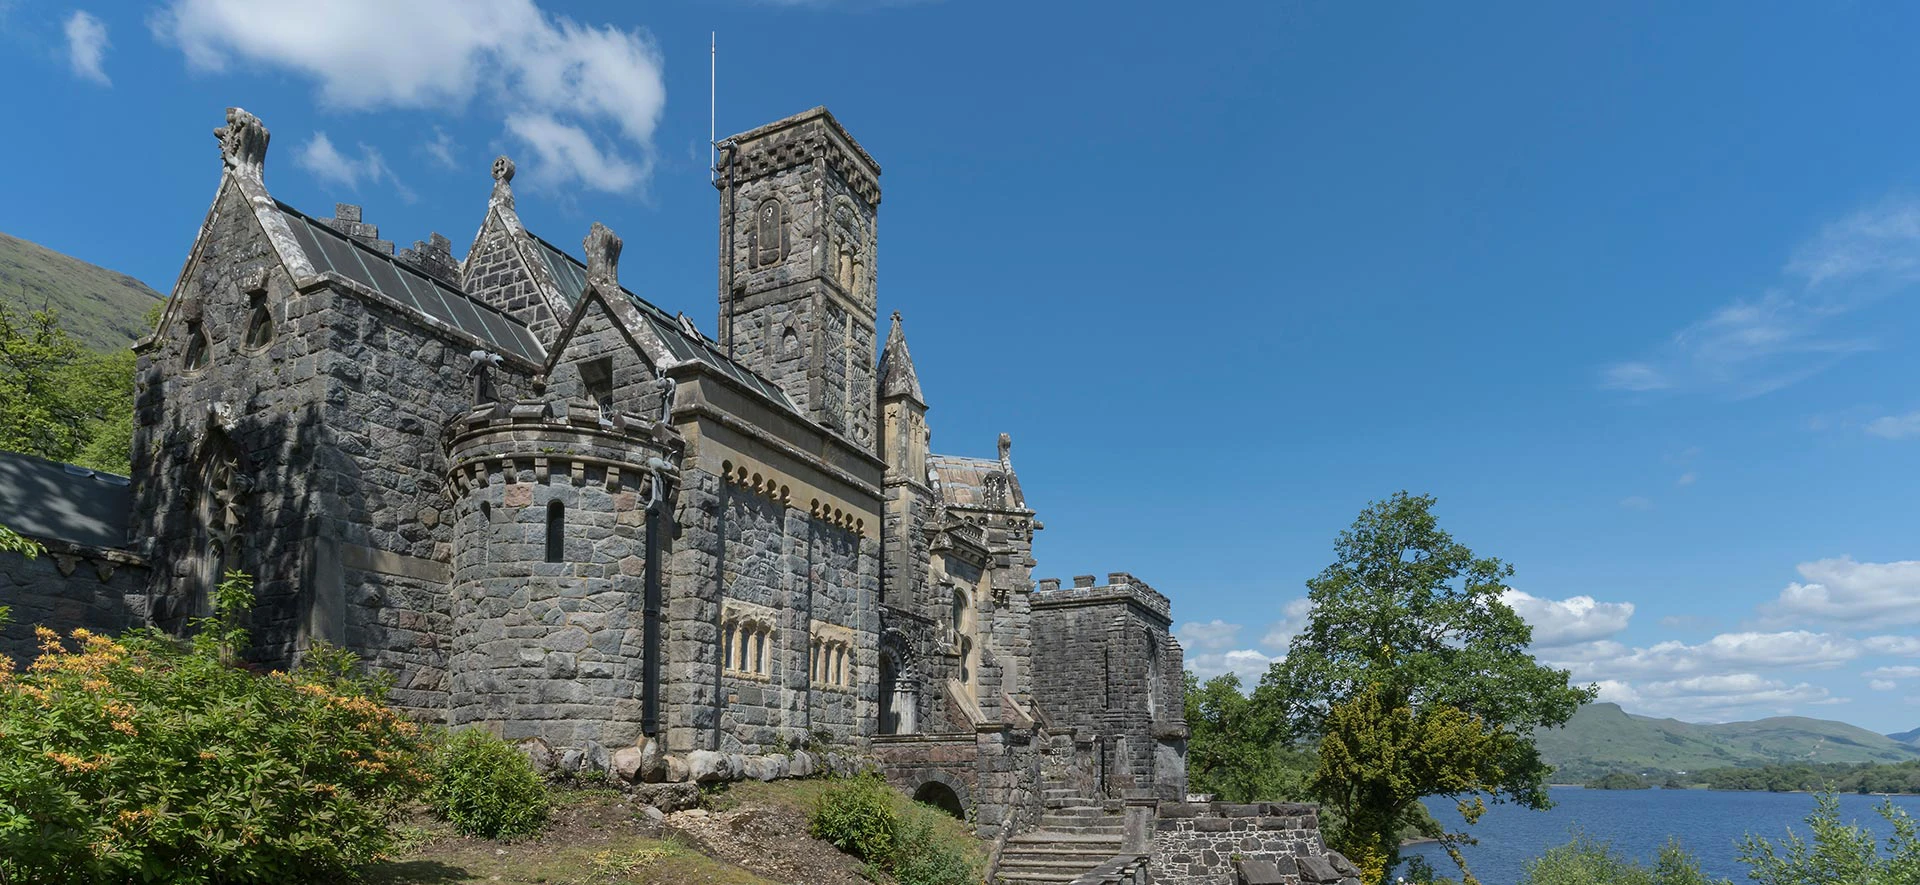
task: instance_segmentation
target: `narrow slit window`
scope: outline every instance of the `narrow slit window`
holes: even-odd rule
[[[551,501],[547,509],[545,560],[550,563],[558,563],[563,561],[564,553],[564,504],[559,501]]]
[[[272,343],[274,332],[274,322],[271,308],[267,305],[264,293],[255,293],[250,300],[250,312],[248,329],[246,335],[246,346],[250,349],[261,349]]]

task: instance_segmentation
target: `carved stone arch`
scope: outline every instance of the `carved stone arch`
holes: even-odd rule
[[[882,633],[879,645],[879,695],[877,732],[881,734],[910,734],[918,732],[918,704],[921,675],[911,650],[910,638],[899,629],[890,627]]]
[[[910,774],[903,785],[915,801],[933,806],[961,820],[968,820],[968,810],[971,806],[971,786],[964,781],[944,771],[924,770]]]
[[[156,596],[150,613],[155,625],[177,634],[190,626],[190,619],[210,616],[213,590],[227,570],[239,567],[245,517],[245,500],[253,485],[243,454],[229,437],[221,414],[217,411],[209,415],[208,425],[199,437],[187,482],[191,484],[193,499],[189,512],[193,521],[187,553],[188,565],[184,579]]]

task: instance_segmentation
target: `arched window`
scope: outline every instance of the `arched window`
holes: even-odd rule
[[[950,616],[952,629],[957,633],[963,632],[965,628],[965,617],[968,606],[968,601],[964,590],[955,589],[952,594]]]
[[[274,324],[272,312],[266,303],[265,292],[252,294],[248,328],[245,339],[245,344],[247,348],[256,350],[267,346],[272,342],[274,333]]]
[[[558,563],[564,561],[564,504],[556,500],[549,503],[547,508],[545,546],[545,561],[551,563]]]
[[[776,199],[769,199],[759,206],[749,235],[750,265],[756,267],[778,263],[783,257],[783,241],[785,214],[783,205]]]
[[[194,322],[189,325],[189,337],[183,360],[183,368],[189,372],[199,370],[207,364],[210,344],[200,322]]]

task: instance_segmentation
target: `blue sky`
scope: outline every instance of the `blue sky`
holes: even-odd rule
[[[1511,560],[1541,658],[1566,664],[1631,710],[1703,721],[1797,712],[1892,731],[1920,726],[1920,557],[1914,546],[1920,426],[1915,286],[1920,286],[1919,9],[1888,4],[1303,4],[789,3],[334,2],[322,5],[179,0],[149,7],[0,0],[0,69],[11,136],[0,140],[0,229],[171,288],[219,176],[212,130],[229,104],[255,111],[274,132],[265,175],[274,194],[317,215],[352,201],[400,245],[443,231],[463,254],[481,218],[494,154],[514,155],[522,218],[550,240],[574,244],[597,219],[625,236],[622,280],[668,309],[713,324],[716,194],[707,182],[708,32],[719,30],[721,135],[825,103],[884,165],[880,309],[903,311],[940,451],[983,455],[1006,430],[1031,503],[1042,512],[1039,575],[1130,570],[1172,595],[1192,666],[1257,676],[1298,621],[1304,581],[1329,562],[1333,537],[1369,501],[1403,488],[1438,495],[1442,524],[1478,551]]]

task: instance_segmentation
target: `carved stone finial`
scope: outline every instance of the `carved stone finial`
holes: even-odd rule
[[[231,107],[226,110],[226,125],[213,130],[219,143],[225,168],[257,177],[261,174],[270,137],[270,133],[257,117],[241,108]]]
[[[587,260],[588,280],[601,282],[614,287],[618,287],[617,266],[623,244],[621,239],[608,228],[599,222],[594,222],[583,244]]]
[[[1004,432],[999,435],[998,442],[998,450],[999,458],[1003,463],[1009,460],[1011,445],[1010,435]]]
[[[899,325],[902,319],[902,314],[897,310],[893,310],[891,316],[891,320],[894,325]]]
[[[513,203],[513,196],[510,185],[515,173],[515,164],[509,157],[502,155],[495,158],[491,167],[491,174],[494,181],[491,197],[492,202],[502,203],[510,207]]]

